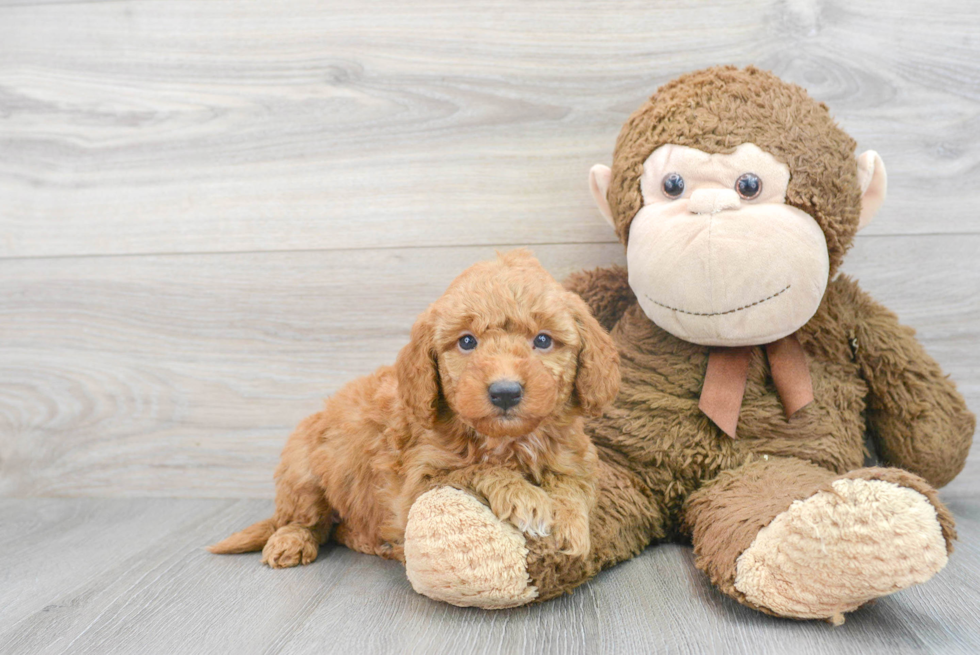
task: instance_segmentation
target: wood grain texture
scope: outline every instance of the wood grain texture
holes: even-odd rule
[[[0,495],[272,497],[271,474],[286,436],[301,418],[319,409],[322,399],[353,378],[393,362],[415,317],[469,264],[493,255],[492,248],[463,248],[41,259],[0,261]],[[918,331],[920,339],[959,384],[972,407],[980,406],[980,354],[974,346],[980,337],[980,269],[974,256],[980,249],[980,236],[861,237],[844,268]],[[620,245],[540,246],[535,252],[555,275],[623,260]],[[979,487],[973,461],[962,483]]]
[[[0,500],[0,569],[4,584],[0,585],[0,653],[146,654],[151,653],[454,653],[615,654],[626,653],[837,654],[975,653],[980,647],[980,512],[975,494],[966,502],[950,502],[959,522],[961,540],[946,569],[926,584],[898,593],[850,615],[843,626],[775,619],[743,607],[718,593],[694,567],[689,546],[659,545],[606,572],[573,594],[541,605],[494,612],[456,608],[414,594],[400,565],[329,545],[311,566],[274,571],[260,565],[258,555],[213,556],[201,547],[272,511],[268,501],[51,499]],[[31,550],[9,548],[29,535]]]
[[[593,162],[608,162],[616,134],[627,115],[660,84],[683,72],[719,63],[758,64],[804,86],[830,106],[861,147],[879,149],[890,171],[891,199],[870,234],[977,233],[980,184],[980,5],[962,0],[906,1],[726,0],[706,9],[698,1],[588,3],[500,1],[480,6],[443,0],[351,2],[292,1],[288,3],[159,1],[0,4],[0,257],[599,242],[613,239],[592,208],[584,179]]]
[[[0,476],[0,495],[85,495],[270,496],[271,474],[285,438],[300,419],[320,408],[322,399],[350,380],[394,361],[416,316],[468,265],[494,255],[493,248],[429,249],[123,257],[0,261]],[[593,267],[617,259],[623,248],[609,245],[538,247],[540,260],[560,278],[581,267]]]

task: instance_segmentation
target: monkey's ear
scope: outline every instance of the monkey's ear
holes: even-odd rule
[[[433,338],[432,313],[430,308],[420,316],[412,327],[410,342],[402,348],[396,360],[395,369],[398,382],[398,392],[403,405],[413,419],[423,427],[431,429],[434,425],[437,417],[439,393],[439,378]]]
[[[589,179],[591,192],[600,212],[610,226],[615,230],[615,224],[613,219],[612,212],[607,197],[607,193],[611,182],[612,172],[610,167],[600,164],[596,164],[590,170]]]
[[[872,149],[861,154],[857,159],[858,179],[862,195],[861,202],[861,209],[858,227],[859,231],[868,225],[885,200],[887,189],[887,174],[881,157]]]

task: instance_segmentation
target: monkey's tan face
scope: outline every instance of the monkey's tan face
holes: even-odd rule
[[[824,295],[829,276],[829,255],[823,232],[812,216],[784,203],[790,175],[787,166],[753,144],[743,144],[730,154],[708,154],[692,148],[668,144],[656,149],[644,164],[641,187],[644,204],[631,223],[627,252],[629,282],[647,316],[659,326],[681,339],[703,345],[732,346],[768,343],[796,331],[814,315]]]

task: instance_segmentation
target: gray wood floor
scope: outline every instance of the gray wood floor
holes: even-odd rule
[[[414,594],[399,564],[328,545],[313,565],[277,572],[259,564],[259,555],[214,556],[201,547],[238,527],[268,515],[273,505],[262,500],[170,499],[0,499],[0,652],[7,653],[503,653],[825,653],[977,653],[980,647],[980,504],[950,493],[944,497],[958,517],[961,540],[947,568],[925,585],[890,596],[849,616],[844,626],[774,619],[745,608],[716,592],[693,566],[690,548],[672,544],[652,547],[638,557],[603,574],[571,595],[540,605],[496,612],[455,608]]]
[[[414,317],[466,266],[500,248],[530,245],[554,275],[622,260],[622,250],[591,204],[585,179],[591,164],[608,161],[621,123],[658,85],[685,71],[722,63],[757,64],[809,89],[860,143],[881,153],[889,170],[889,199],[843,266],[910,325],[978,410],[980,401],[980,4],[972,0],[795,0],[524,2],[397,1],[0,0],[0,651],[13,653],[334,652],[980,652],[980,454],[943,494],[960,521],[962,539],[946,571],[932,581],[858,612],[841,628],[771,619],[737,607],[711,590],[683,546],[665,545],[610,571],[572,596],[537,607],[491,614],[434,604],[412,593],[399,566],[334,548],[302,571],[271,572],[254,555],[219,559],[201,550],[208,542],[269,513],[272,471],[287,432],[346,381],[392,361]]]

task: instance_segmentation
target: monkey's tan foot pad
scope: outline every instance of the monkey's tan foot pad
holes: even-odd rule
[[[805,500],[795,502],[763,529],[737,560],[734,586],[751,603],[786,617],[829,619],[836,624],[843,622],[843,615],[874,599],[926,581],[944,567],[947,561],[947,547],[934,507],[925,496],[909,488],[881,480],[842,479],[832,483],[832,489],[819,492]]]
[[[425,493],[416,500],[410,511],[406,528],[404,548],[407,576],[416,591],[430,598],[459,606],[473,606],[485,609],[499,609],[523,605],[537,597],[537,589],[531,585],[526,566],[527,550],[523,535],[511,524],[501,521],[484,505],[470,494],[453,488],[443,487]]]
[[[316,559],[318,552],[318,544],[310,530],[302,526],[286,525],[278,529],[267,541],[262,552],[262,562],[272,568],[285,568],[312,563]]]

